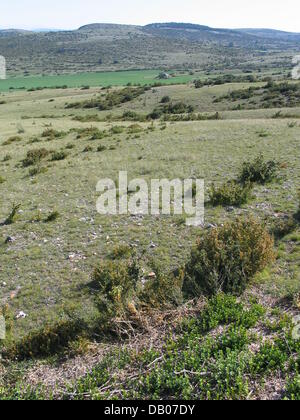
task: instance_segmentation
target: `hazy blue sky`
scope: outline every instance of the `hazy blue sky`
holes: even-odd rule
[[[300,32],[300,0],[286,0],[282,1],[272,0],[186,0],[2,0],[0,8],[0,28],[61,28],[72,29],[88,23],[98,22],[117,23],[144,24],[155,22],[168,22],[172,21],[197,23],[211,26],[232,28],[243,27],[265,27]]]

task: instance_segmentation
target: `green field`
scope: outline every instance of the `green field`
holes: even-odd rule
[[[95,87],[99,86],[103,87],[110,86],[126,86],[128,83],[145,85],[160,82],[164,84],[176,84],[187,83],[195,77],[191,75],[184,75],[176,76],[166,80],[158,80],[159,70],[142,70],[140,71],[101,72],[93,73],[83,73],[63,75],[47,76],[20,77],[14,78],[9,78],[5,80],[0,80],[0,92],[7,92],[10,90],[15,89],[52,88],[66,86],[70,88],[88,86]]]

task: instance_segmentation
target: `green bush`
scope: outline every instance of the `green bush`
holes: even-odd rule
[[[66,109],[92,109],[96,108],[101,111],[110,110],[119,105],[130,102],[142,95],[150,88],[146,87],[127,87],[122,89],[114,90],[112,92],[108,92],[106,95],[95,98],[81,102],[77,102],[66,105]]]
[[[125,244],[117,244],[113,249],[111,253],[111,258],[114,259],[130,258],[132,256],[133,250],[129,245]]]
[[[87,330],[87,327],[82,320],[62,320],[53,325],[46,326],[25,336],[22,340],[14,344],[6,350],[5,354],[7,357],[22,360],[29,358],[33,358],[44,357],[56,354],[67,348],[69,344],[80,336]]]
[[[5,323],[5,340],[0,340],[0,350],[10,341],[13,328],[13,316],[11,311],[8,305],[0,305],[0,316],[4,317]]]
[[[77,135],[77,139],[85,138],[86,137],[90,137],[90,139],[99,139],[104,137],[105,133],[105,131],[101,131],[96,127],[90,126],[92,127],[79,128],[75,128],[70,130],[71,132],[75,132]]]
[[[102,261],[95,269],[92,278],[93,284],[97,291],[96,302],[102,321],[107,322],[114,318],[127,318],[136,304],[136,290],[138,283],[140,270],[135,260],[131,259],[130,260],[120,261]]]
[[[8,154],[3,157],[3,162],[7,162],[12,159],[11,155]]]
[[[286,388],[286,399],[292,400],[295,401],[299,401],[300,399],[300,377],[298,374],[294,379],[289,381]]]
[[[97,152],[102,152],[108,149],[107,148],[107,147],[103,145],[99,145],[97,148]]]
[[[146,115],[142,115],[137,113],[133,111],[127,110],[129,111],[124,111],[123,115],[122,116],[122,120],[127,121],[139,121],[141,122],[146,120]]]
[[[62,131],[58,131],[53,129],[47,128],[49,129],[44,130],[42,134],[41,135],[42,137],[47,139],[48,140],[53,140],[57,138],[61,138],[67,135],[66,134],[66,133]]]
[[[36,149],[30,150],[28,151],[25,159],[23,159],[22,164],[24,168],[30,166],[38,164],[40,161],[48,156],[49,152],[48,150],[44,148],[39,148],[41,149]]]
[[[242,184],[253,183],[264,184],[273,181],[276,177],[281,164],[273,160],[265,161],[264,156],[260,154],[254,161],[250,162],[244,162],[242,167],[240,176],[239,180]]]
[[[13,224],[16,220],[18,213],[19,210],[21,206],[21,204],[13,204],[13,205],[12,209],[10,213],[4,222],[3,225],[9,225]]]
[[[54,211],[50,213],[45,220],[45,223],[48,223],[56,221],[59,217],[60,215],[58,211]]]
[[[177,306],[182,304],[183,300],[182,289],[184,274],[181,270],[177,273],[165,273],[157,267],[154,269],[156,276],[154,279],[150,279],[145,285],[144,289],[139,296],[142,307],[143,306],[155,308],[160,308],[172,306]]]
[[[28,175],[31,177],[35,176],[39,174],[45,173],[47,172],[47,168],[43,167],[39,165],[36,166],[36,167],[29,169]]]
[[[68,155],[68,153],[64,151],[56,151],[58,152],[53,152],[51,158],[52,161],[60,161],[65,159]]]
[[[139,133],[143,131],[143,128],[138,124],[133,124],[128,127],[128,133],[130,134],[134,134]]]
[[[213,184],[210,190],[209,195],[211,204],[214,206],[222,205],[223,206],[240,206],[247,203],[251,197],[251,194],[253,189],[253,185],[249,183],[242,185],[235,181],[230,181],[225,183],[218,187]]]
[[[111,126],[110,132],[115,135],[120,134],[124,132],[124,127],[122,126],[113,126],[112,128]]]
[[[266,373],[266,372],[280,369],[284,369],[283,368],[288,358],[287,352],[282,349],[278,345],[267,341],[261,347],[259,353],[257,353],[253,361],[252,369],[255,373],[260,374]]]
[[[160,102],[162,103],[160,104],[165,104],[170,102],[171,100],[172,99],[168,96],[163,96],[163,97]]]
[[[293,232],[294,232],[297,227],[297,222],[294,217],[291,216],[285,219],[277,220],[273,223],[273,224],[271,228],[271,232],[274,236],[277,239],[281,239],[287,235]]]
[[[196,245],[192,250],[190,259],[186,265],[185,269],[184,290],[185,294],[189,296],[212,295],[221,291],[238,295],[244,291],[248,283],[253,277],[257,273],[264,269],[274,259],[274,240],[260,223],[252,218],[248,219],[240,218],[235,221],[226,223],[224,226],[212,229],[199,238]]]
[[[19,136],[13,136],[9,138],[4,142],[3,143],[2,145],[4,146],[9,145],[13,143],[22,141],[22,138]]]
[[[90,146],[86,146],[83,150],[82,152],[84,153],[93,152],[93,148]]]

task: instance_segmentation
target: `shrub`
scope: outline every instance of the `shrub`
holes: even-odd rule
[[[74,121],[85,122],[100,122],[101,120],[101,118],[96,114],[92,114],[94,115],[88,114],[90,115],[81,115],[75,116],[72,118]]]
[[[6,180],[4,177],[0,176],[0,184],[4,183]]]
[[[247,203],[251,197],[251,195],[253,188],[252,184],[248,183],[244,185],[242,185],[235,181],[230,181],[223,184],[219,187],[217,187],[213,184],[210,190],[209,196],[211,204],[214,206],[222,205],[223,206],[240,206]]]
[[[278,220],[274,222],[272,228],[271,226],[271,231],[274,236],[276,239],[280,239],[293,232],[297,227],[297,223],[294,217],[291,216],[285,219]]]
[[[253,277],[257,273],[264,269],[274,258],[274,240],[260,223],[252,218],[248,219],[240,218],[235,221],[226,223],[223,227],[215,228],[208,232],[198,239],[196,246],[193,248],[189,262],[186,265],[185,271],[184,290],[187,295],[192,296],[198,296],[203,294],[212,295],[220,291],[239,295],[244,291],[248,283]]]
[[[130,102],[137,98],[146,92],[150,88],[146,87],[139,87],[135,88],[131,87],[126,87],[126,88],[115,90],[106,94],[107,95],[97,97],[87,101],[71,103],[66,105],[66,109],[73,109],[71,108],[80,109],[92,109],[96,108],[101,111],[110,110],[117,106],[125,103]]]
[[[99,145],[97,149],[97,152],[103,152],[103,151],[107,150],[107,147],[103,145]]]
[[[23,159],[22,163],[23,167],[26,167],[38,164],[41,160],[47,157],[49,153],[49,151],[43,148],[39,149],[30,150],[28,151],[25,159]]]
[[[125,244],[119,244],[114,247],[111,253],[111,257],[112,259],[116,259],[129,258],[132,254],[133,250],[132,249],[129,245]]]
[[[148,119],[157,120],[155,119],[160,119],[162,117],[163,113],[164,112],[160,109],[154,109],[147,117]]]
[[[161,307],[176,306],[182,304],[183,300],[182,288],[183,284],[184,274],[183,270],[179,270],[178,273],[165,273],[157,267],[154,269],[156,276],[154,279],[149,280],[145,285],[144,289],[139,296],[141,301],[141,305],[146,306],[161,308]]]
[[[290,400],[299,401],[300,399],[300,376],[299,374],[293,379],[288,381],[286,389],[286,398]]]
[[[139,133],[143,131],[143,128],[138,124],[133,124],[128,127],[128,133],[130,134],[134,134]]]
[[[122,126],[113,126],[112,128],[111,126],[110,132],[113,134],[120,134],[124,132],[124,127]]]
[[[4,221],[3,225],[9,225],[13,224],[16,220],[18,212],[21,206],[21,204],[17,204],[17,205],[14,204],[10,213],[6,220]]]
[[[42,134],[41,136],[44,138],[48,138],[46,139],[51,140],[58,138],[61,138],[65,136],[66,134],[66,133],[62,131],[58,131],[53,129],[46,129]]]
[[[98,291],[96,299],[96,302],[102,321],[107,322],[113,318],[126,318],[132,311],[136,304],[136,290],[139,278],[139,268],[135,260],[131,259],[132,260],[118,261],[102,261],[95,269],[92,277],[93,283]]]
[[[107,136],[106,132],[105,131],[101,131],[97,129],[98,130],[94,132],[91,136],[89,140],[94,141],[92,140],[97,140],[102,139]]]
[[[7,349],[6,354],[8,357],[20,360],[31,358],[44,357],[53,355],[65,349],[69,344],[71,342],[77,339],[87,328],[81,320],[62,320],[53,325],[46,326],[39,330],[31,333],[26,336],[19,342]]]
[[[105,132],[100,131],[97,127],[90,126],[92,127],[79,128],[75,128],[70,131],[77,133],[77,139],[80,139],[86,137],[101,138],[103,137]]]
[[[160,102],[163,104],[169,103],[171,100],[172,99],[168,96],[164,96],[161,100]]]
[[[45,218],[45,223],[53,222],[57,220],[60,215],[58,211],[53,211],[53,213],[52,211],[46,219]]]
[[[4,156],[3,161],[3,162],[7,162],[12,159],[11,155],[8,154]]]
[[[129,111],[124,111],[123,115],[122,116],[122,120],[127,121],[145,121],[147,116],[139,114],[133,111],[127,110]]]
[[[5,341],[0,339],[0,350],[4,345],[8,343],[11,338],[11,334],[13,329],[13,316],[11,311],[8,305],[0,305],[0,316],[2,316],[5,320]],[[1,324],[0,326],[1,328]]]
[[[269,371],[275,371],[279,369],[283,369],[284,365],[286,362],[288,357],[286,352],[278,346],[271,342],[266,341],[261,347],[259,353],[256,354],[253,361],[253,365],[251,368],[255,373],[260,374],[265,373]]]
[[[183,102],[179,102],[174,104],[172,103],[169,104],[164,106],[163,111],[163,113],[168,114],[177,114],[190,113],[194,111],[194,107],[190,105],[188,105]]]
[[[198,89],[203,87],[204,85],[204,83],[200,80],[195,80],[194,83],[195,88]]]
[[[264,184],[272,181],[275,179],[280,166],[279,163],[273,160],[265,161],[263,155],[259,155],[253,162],[244,162],[242,167],[241,172],[239,179],[241,183],[245,184],[250,182],[251,183],[255,183]]]
[[[9,145],[13,143],[22,141],[22,138],[19,136],[13,136],[11,137],[4,142],[3,141],[3,146]]]
[[[67,152],[63,151],[56,151],[58,152],[53,152],[51,157],[51,161],[59,161],[63,160],[68,156]]]
[[[47,172],[47,168],[46,167],[42,167],[38,165],[39,166],[34,167],[30,169],[29,170],[28,175],[31,177],[35,176],[39,174],[45,173]]]
[[[93,152],[93,148],[90,146],[86,146],[83,150],[82,152],[84,153]]]

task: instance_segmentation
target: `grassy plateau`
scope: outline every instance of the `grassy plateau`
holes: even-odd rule
[[[178,74],[166,80],[157,80],[158,70],[147,70],[52,76],[17,77],[0,82],[0,303],[7,327],[7,339],[0,341],[0,399],[230,399],[300,399],[299,339],[295,337],[293,320],[300,310],[300,232],[299,219],[300,157],[300,82],[288,79],[287,72],[253,73],[253,80],[238,72],[231,81],[211,82],[222,75]],[[96,212],[97,182],[103,178],[118,179],[119,171],[128,171],[128,178],[205,179],[205,225],[191,228],[185,224],[185,216],[100,215]]]

